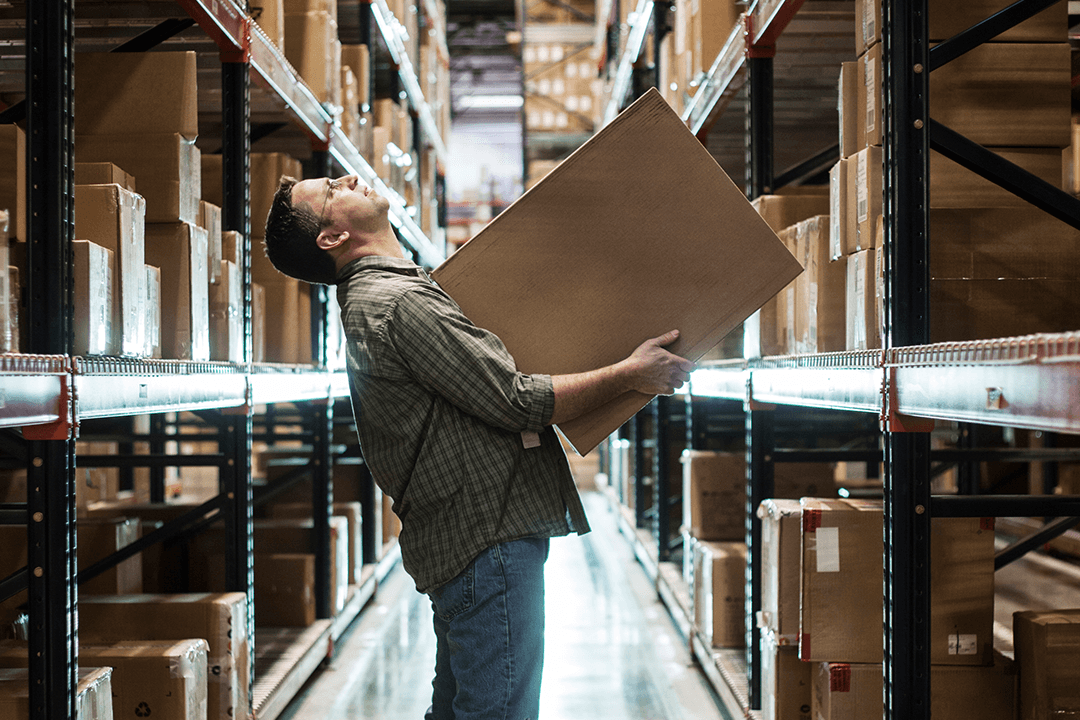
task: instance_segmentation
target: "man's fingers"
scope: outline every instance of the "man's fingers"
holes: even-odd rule
[[[676,329],[668,332],[654,339],[657,345],[661,346],[665,346],[675,341],[679,336],[679,331]]]

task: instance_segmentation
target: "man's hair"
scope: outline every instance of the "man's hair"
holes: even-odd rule
[[[298,180],[288,176],[282,176],[266,220],[264,236],[265,254],[274,267],[284,274],[311,283],[333,285],[336,279],[336,265],[332,256],[325,250],[318,247],[316,241],[324,224],[320,226],[320,218],[307,206],[295,207],[292,202],[292,191]]]

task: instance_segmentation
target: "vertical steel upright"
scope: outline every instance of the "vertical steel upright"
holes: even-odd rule
[[[73,207],[73,0],[27,3],[26,57],[27,157],[28,311],[29,327],[28,350],[33,353],[71,354],[73,283],[72,273]],[[68,426],[50,438],[28,442],[28,550],[30,718],[44,720],[76,717],[77,651],[76,517],[74,483],[74,444]]]
[[[240,53],[222,53],[223,181],[223,228],[241,233],[241,272],[244,361],[250,373],[253,355],[252,328],[250,178],[250,60],[247,37]],[[231,472],[221,472],[220,489],[229,499],[224,511],[226,528],[226,590],[246,593],[248,600],[247,636],[252,647],[248,687],[254,687],[254,676],[253,539],[252,442],[253,422],[249,386],[248,399],[241,411],[228,417],[225,434]],[[254,699],[249,692],[248,704]],[[248,714],[254,709],[249,704]]]
[[[883,0],[884,152],[885,278],[885,348],[923,344],[929,341],[928,203],[928,85],[927,0]],[[884,717],[907,720],[930,719],[929,637],[930,593],[929,433],[904,431],[898,418],[889,418],[885,434],[884,598]]]
[[[670,559],[670,488],[672,480],[669,476],[671,439],[670,434],[672,399],[667,396],[659,396],[652,401],[654,436],[657,440],[653,456],[654,498],[653,504],[656,515],[654,527],[657,549],[657,559],[662,562]]]
[[[751,709],[761,709],[761,661],[760,632],[756,624],[757,613],[761,608],[761,520],[757,517],[756,509],[761,500],[773,495],[773,476],[771,458],[774,447],[773,412],[765,410],[757,410],[748,401],[746,410],[747,498],[746,521],[746,540],[748,551],[746,574],[746,630],[748,695]],[[748,110],[746,114],[746,193],[750,200],[771,192],[774,178],[773,155],[773,54],[771,49],[747,48],[747,74]]]

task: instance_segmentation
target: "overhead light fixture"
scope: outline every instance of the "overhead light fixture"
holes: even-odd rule
[[[462,108],[479,109],[503,109],[518,108],[522,107],[524,101],[522,95],[469,95],[458,98],[458,106]]]

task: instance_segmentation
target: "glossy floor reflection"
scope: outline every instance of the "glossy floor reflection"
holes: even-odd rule
[[[586,495],[586,506],[594,531],[587,536],[553,539],[547,568],[547,645],[540,717],[544,720],[709,720],[724,718],[704,677],[694,663],[625,540],[619,536],[610,510],[603,497]],[[416,593],[408,577],[399,568],[393,572],[341,642],[335,659],[310,682],[282,716],[286,720],[355,720],[362,717],[383,720],[421,720],[429,701],[434,649],[430,607],[425,597]]]

